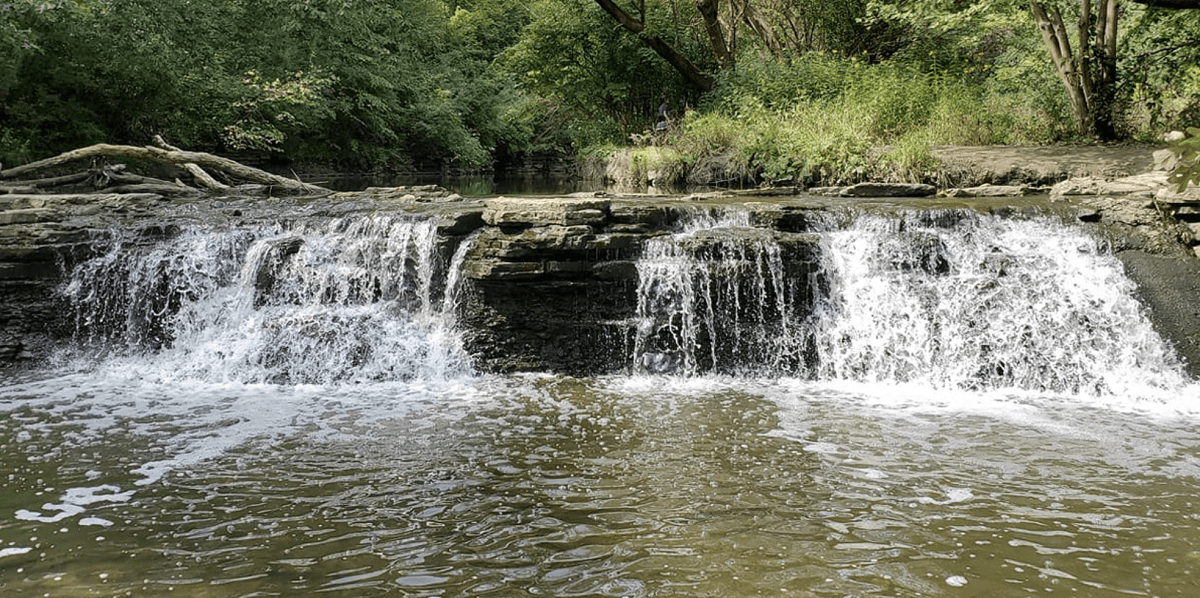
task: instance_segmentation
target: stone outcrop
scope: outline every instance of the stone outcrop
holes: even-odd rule
[[[1026,185],[997,185],[985,184],[979,186],[971,187],[953,188],[945,191],[944,195],[948,197],[973,198],[996,197],[1022,197],[1046,192],[1045,188]]]
[[[933,185],[908,183],[893,183],[866,182],[848,186],[816,187],[806,190],[810,194],[815,195],[837,197],[868,198],[918,197],[928,197],[936,194],[937,190]]]
[[[393,210],[422,215],[435,221],[445,261],[469,238],[462,264],[461,322],[467,347],[482,369],[493,371],[556,371],[581,375],[627,367],[637,328],[638,260],[648,242],[675,231],[681,221],[736,203],[748,211],[747,223],[758,232],[769,231],[785,255],[790,277],[803,277],[815,273],[818,248],[809,232],[843,220],[865,205],[887,210],[912,208],[913,203],[874,204],[788,193],[756,194],[719,192],[685,197],[599,196],[593,193],[551,198],[496,198],[474,202],[434,188],[401,188],[337,194],[316,200],[235,198],[167,202],[157,195],[0,195],[0,357],[0,361],[44,358],[53,344],[73,334],[75,325],[54,292],[73,263],[94,253],[96,236],[118,228],[147,243],[172,235],[182,224],[201,221],[218,226],[277,220],[281,217],[328,218]],[[1171,195],[1158,175],[1111,182],[1089,179],[1062,186],[1056,202],[1024,198],[980,203],[978,208],[1006,213],[1028,209],[1073,214],[1085,226],[1095,227],[1120,254],[1156,256],[1152,259],[1131,260],[1130,268],[1152,273],[1141,277],[1150,295],[1171,303],[1181,293],[1164,260],[1196,260],[1186,248],[1200,240],[1200,201],[1193,190]],[[909,259],[889,264],[890,268],[938,273],[947,269],[946,248],[930,237]],[[720,235],[696,235],[689,250],[701,254],[729,242]],[[302,240],[284,236],[268,249],[283,255],[296,251]],[[1180,308],[1165,326],[1200,327]],[[259,289],[271,288],[273,272],[265,270],[252,273]],[[1198,354],[1189,361],[1200,365],[1200,342],[1194,342]],[[995,198],[996,186],[978,192]],[[1010,194],[1024,196],[1027,188],[1015,187]]]

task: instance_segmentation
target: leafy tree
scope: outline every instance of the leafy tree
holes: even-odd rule
[[[651,125],[655,110],[664,95],[678,103],[690,97],[686,80],[654,52],[635,39],[612,27],[608,16],[588,0],[540,0],[532,5],[532,21],[522,32],[520,40],[503,54],[500,64],[519,80],[524,89],[572,115],[574,130],[570,136],[585,144],[621,141]],[[654,17],[649,21],[670,33],[669,22],[661,23]],[[680,47],[688,47],[690,40],[682,37]]]
[[[969,31],[958,39],[978,39],[997,23],[997,18],[1023,11],[1032,16],[1067,96],[1078,134],[1110,140],[1119,136],[1117,112],[1118,108],[1119,26],[1127,11],[1118,0],[1044,1],[988,0],[973,2],[954,0],[935,0],[920,2],[905,0],[872,0],[869,7],[877,17],[895,19],[910,26],[926,26],[939,31]],[[1138,4],[1174,9],[1200,7],[1200,0],[1134,0]]]

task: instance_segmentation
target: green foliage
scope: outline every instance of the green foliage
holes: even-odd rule
[[[677,72],[635,37],[613,27],[613,20],[591,0],[538,0],[530,5],[531,21],[522,31],[517,42],[505,50],[498,62],[499,68],[517,80],[523,89],[550,102],[563,112],[569,113],[569,121],[560,132],[572,139],[578,147],[626,141],[629,135],[653,127],[655,112],[663,97],[669,97],[675,106],[681,106],[696,96]],[[687,35],[689,31],[677,22],[669,4],[648,1],[648,28],[700,59],[702,42]]]
[[[227,147],[237,150],[273,150],[279,147],[288,136],[284,129],[293,129],[311,119],[296,116],[299,110],[309,109],[323,104],[321,97],[332,82],[330,78],[297,72],[290,79],[265,81],[258,73],[250,70],[243,82],[251,91],[250,95],[234,103],[235,112],[239,114],[239,120],[225,127],[221,135]]]
[[[1070,127],[1069,114],[1044,111],[1022,100],[1023,94],[982,83],[971,77],[956,77],[924,71],[920,65],[895,60],[872,65],[857,57],[845,58],[823,53],[812,53],[787,66],[770,60],[744,60],[736,71],[722,74],[717,91],[705,106],[705,113],[688,118],[672,144],[688,155],[734,153],[748,168],[758,170],[770,179],[794,176],[807,183],[844,184],[869,179],[908,181],[928,180],[936,169],[930,146],[1046,143]]]
[[[1176,192],[1181,193],[1185,191],[1189,184],[1200,185],[1200,128],[1188,128],[1188,136],[1170,142],[1170,149],[1176,161],[1176,165],[1169,174],[1169,180],[1176,185]]]
[[[528,146],[529,130],[503,120],[510,104],[524,102],[524,96],[491,66],[493,55],[514,39],[525,22],[518,1],[482,0],[461,4],[457,14],[441,0],[124,0],[120,2],[92,0],[52,3],[24,0],[0,5],[0,113],[5,127],[0,139],[0,161],[23,160],[99,141],[141,144],[158,134],[181,146],[218,151],[250,151],[362,169],[443,164],[470,169],[488,167],[496,146]]]
[[[657,0],[621,5],[643,19],[647,34],[669,43],[716,80],[716,90],[702,97],[667,63],[590,0],[320,0],[11,0],[0,4],[0,161],[12,164],[99,141],[141,144],[158,133],[179,146],[362,169],[441,167],[476,169],[529,152],[557,152],[648,138],[659,102],[669,97],[681,125],[664,139],[685,163],[717,155],[768,175],[844,181],[867,177],[919,179],[931,171],[931,144],[1036,144],[1072,139],[1070,106],[1025,3],[1014,0],[848,0],[752,0],[727,39],[737,41],[737,68],[718,68],[695,3]],[[1123,3],[1118,100],[1125,135],[1152,140],[1166,131],[1200,125],[1200,11],[1161,11]],[[1070,17],[1077,6],[1065,0],[1050,0]]]
[[[1190,10],[1174,11],[1137,8],[1129,8],[1132,14],[1126,19],[1129,24],[1121,41],[1121,74],[1126,135],[1144,140],[1160,139],[1164,132],[1200,126],[1200,11]]]

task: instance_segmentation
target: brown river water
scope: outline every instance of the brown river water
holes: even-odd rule
[[[413,248],[405,263],[418,263],[430,230],[410,221],[293,231],[324,250],[294,274],[320,300],[250,301],[241,285],[257,243],[283,234],[271,228],[232,232],[198,229],[135,256],[115,250],[79,268],[62,292],[73,298],[82,323],[122,321],[125,329],[80,339],[48,365],[0,373],[0,596],[16,598],[101,596],[562,597],[804,597],[1197,596],[1200,585],[1200,392],[1150,327],[1115,259],[1080,233],[1049,221],[980,218],[962,231],[938,230],[950,261],[939,276],[871,267],[872,257],[896,228],[872,219],[824,233],[831,287],[815,318],[776,329],[751,320],[734,331],[758,362],[653,375],[637,368],[645,355],[631,355],[629,370],[585,379],[546,374],[499,375],[474,372],[456,337],[453,296],[420,296],[438,285],[417,284],[407,308],[331,298],[347,267],[323,268],[357,234]],[[676,316],[701,294],[719,312],[719,281],[681,275],[695,264],[666,237],[638,265],[647,297],[662,288],[682,302],[648,300],[639,327],[679,321],[674,348],[635,343],[660,362],[699,363],[689,342],[724,327]],[[152,330],[170,330],[171,343],[147,343],[139,303],[138,271],[142,264],[183,264],[173,275],[188,299]],[[763,364],[795,344],[790,334],[807,334],[822,365],[799,372]],[[755,263],[764,289],[773,284],[770,246],[742,245],[741,258]],[[344,363],[348,337],[375,352]],[[443,270],[416,268],[417,278],[447,276]]]

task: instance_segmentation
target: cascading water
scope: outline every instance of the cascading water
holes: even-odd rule
[[[789,273],[780,257],[781,236],[733,221],[706,222],[648,244],[639,267],[639,330],[634,356],[645,370],[751,372],[833,381],[920,383],[933,387],[972,390],[1008,388],[1059,393],[1124,394],[1178,388],[1186,382],[1174,354],[1153,329],[1117,259],[1086,234],[1051,217],[1016,219],[981,215],[971,211],[946,210],[889,216],[860,215],[846,228],[829,223],[817,232],[816,269]]]
[[[887,382],[920,382],[937,387],[969,389],[1014,388],[1057,393],[1124,394],[1179,387],[1185,382],[1175,356],[1151,326],[1119,261],[1095,239],[1052,218],[1014,219],[952,211],[934,219],[917,213],[899,218],[861,217],[848,229],[827,233],[825,253],[833,291],[815,315],[819,330],[820,378]]]
[[[775,233],[750,227],[746,211],[732,211],[717,215],[702,213],[684,223],[677,234],[646,242],[639,264],[638,327],[634,350],[639,360],[636,367],[649,372],[674,372],[692,374],[705,370],[733,373],[757,373],[804,367],[812,336],[803,316],[811,311],[812,285],[803,266],[811,262],[805,237],[781,241]]]
[[[222,231],[200,226],[183,230],[179,235],[143,247],[128,236],[115,236],[101,255],[77,266],[63,292],[76,311],[80,344],[93,354],[123,354],[132,359],[151,351],[155,358],[138,363],[138,369],[153,369],[161,376],[244,382],[325,383],[364,380],[440,379],[470,370],[454,329],[456,262],[446,267],[439,252],[436,227],[430,222],[388,215],[298,224],[292,227],[273,225]],[[454,258],[461,263],[463,246]]]

